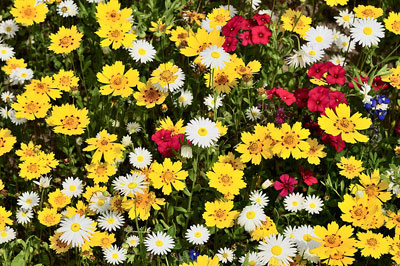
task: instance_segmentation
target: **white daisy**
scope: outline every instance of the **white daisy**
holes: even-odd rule
[[[256,205],[259,206],[264,207],[268,205],[269,200],[268,196],[265,195],[262,191],[258,191],[254,190],[250,195],[250,197],[249,198],[252,204],[252,205]]]
[[[170,73],[172,72],[168,71],[169,72],[168,74],[171,76],[167,79],[169,80],[173,80],[170,84],[168,80],[167,84],[165,86],[161,86],[158,82],[153,84],[155,88],[156,88],[161,91],[166,92],[169,90],[169,91],[173,92],[181,88],[184,84],[185,77],[184,73],[181,68],[177,67],[179,66],[174,65],[174,70],[176,67],[177,71],[178,72],[171,74],[169,74]],[[162,72],[161,73],[164,71],[159,67],[158,69]]]
[[[0,244],[2,244],[10,241],[16,238],[16,233],[14,229],[8,226],[5,226],[3,231],[0,231]]]
[[[317,237],[314,233],[314,228],[311,226],[307,225],[303,225],[301,226],[300,226],[294,230],[294,236],[293,238],[296,243],[298,249],[300,253],[304,253],[307,249],[313,249],[320,246],[320,242],[314,240],[311,238],[317,238]]]
[[[310,249],[307,249],[303,252],[302,257],[305,259],[315,264],[317,264],[320,260],[319,256],[316,254],[314,254],[310,253]]]
[[[318,48],[319,47],[315,47],[309,43],[310,44],[303,44],[301,48],[305,53],[307,55],[304,59],[307,65],[308,64],[314,63],[316,62],[320,60],[321,60],[324,55],[324,51],[323,50]]]
[[[84,243],[85,239],[87,242],[91,238],[94,233],[95,229],[95,224],[93,220],[85,216],[81,216],[78,214],[76,214],[70,218],[64,217],[60,224],[60,228],[55,231],[59,232],[63,234],[59,237],[61,241],[72,245],[72,247],[81,247]]]
[[[343,56],[337,55],[333,55],[329,61],[336,65],[344,66],[346,65],[345,58]]]
[[[139,245],[140,239],[138,236],[134,235],[131,236],[126,239],[126,243],[131,247],[135,247]]]
[[[353,12],[349,12],[348,9],[344,9],[346,10],[342,10],[339,12],[339,16],[335,16],[336,22],[339,26],[341,26],[344,28],[351,28],[349,27],[353,24],[354,18],[354,14]]]
[[[80,146],[83,144],[83,140],[82,137],[77,137],[76,140],[76,144]]]
[[[156,233],[152,232],[154,233],[148,235],[144,241],[144,243],[147,249],[147,251],[154,255],[165,255],[171,251],[174,246],[175,242],[174,239],[170,236],[163,232],[158,232]]]
[[[73,0],[64,0],[57,5],[57,12],[60,16],[65,17],[73,17],[77,15],[78,13],[78,8],[76,4],[75,4]]]
[[[222,100],[224,99],[225,95],[223,94],[219,95],[215,98],[213,94],[209,94],[204,100],[204,104],[207,106],[209,111],[213,111],[215,107],[215,109],[217,109],[223,105]]]
[[[360,91],[362,94],[362,100],[364,104],[367,103],[371,103],[371,101],[373,97],[369,95],[369,94],[371,90],[371,85],[370,87],[367,83],[363,83],[360,89]]]
[[[96,4],[101,3],[99,2],[103,0],[85,0],[90,3],[95,3]]]
[[[292,212],[296,212],[303,209],[303,205],[304,199],[303,195],[299,193],[290,193],[284,200],[284,205],[286,210]]]
[[[217,254],[216,255],[221,263],[225,263],[232,262],[234,258],[234,255],[232,250],[228,248],[224,247],[219,249]]]
[[[6,61],[11,58],[14,57],[15,53],[14,52],[14,48],[4,44],[0,44],[0,60],[5,61]]]
[[[128,135],[124,136],[123,136],[121,140],[121,144],[125,147],[130,146],[132,144],[132,140],[130,136]]]
[[[1,98],[4,101],[2,102],[9,103],[13,103],[14,101],[15,96],[14,95],[13,93],[8,91],[4,91],[3,93],[2,91]]]
[[[101,213],[105,212],[110,209],[111,203],[111,197],[105,196],[101,191],[97,191],[99,192],[94,193],[91,198],[89,204],[89,209],[97,213]]]
[[[377,45],[379,43],[380,39],[384,37],[384,27],[382,23],[373,18],[363,18],[361,19],[357,18],[352,26],[350,30],[351,32],[351,36],[354,40],[354,41],[358,43],[364,47],[369,47],[373,45]]]
[[[208,241],[210,234],[208,229],[204,226],[199,224],[200,225],[193,225],[189,228],[185,234],[186,240],[190,243],[196,245],[200,245],[204,244]]]
[[[255,121],[261,118],[261,113],[260,108],[259,110],[256,106],[252,106],[247,109],[245,114],[247,118],[251,121]]]
[[[12,70],[9,77],[12,84],[22,84],[26,81],[30,81],[33,77],[33,72],[31,69],[25,68],[18,68],[13,70]]]
[[[317,26],[316,28],[312,27],[306,32],[306,36],[305,40],[309,42],[309,44],[317,49],[317,48],[321,49],[325,49],[330,47],[333,41],[333,31],[328,28],[324,26]]]
[[[222,7],[223,8],[230,11],[230,15],[228,16],[233,17],[237,14],[237,10],[234,6],[230,5],[220,5],[218,8],[218,9]]]
[[[350,37],[343,34],[341,34],[337,40],[336,39],[335,43],[342,52],[350,52],[354,50],[355,48],[355,41],[351,40],[351,38]]]
[[[124,262],[126,260],[127,250],[123,248],[118,248],[118,246],[114,245],[111,246],[111,247],[103,249],[103,253],[105,258],[108,263],[113,264],[120,264]]]
[[[62,183],[63,187],[63,188],[62,192],[66,195],[72,198],[72,197],[76,197],[80,196],[83,191],[83,186],[82,181],[78,178],[69,177]]]
[[[294,231],[298,228],[295,226],[287,226],[284,231],[283,234],[286,238],[293,239],[294,242]]]
[[[254,205],[250,205],[245,207],[240,214],[237,220],[238,224],[244,227],[247,232],[249,232],[253,231],[258,227],[262,225],[262,222],[266,220],[266,216],[261,206]]]
[[[140,132],[142,128],[139,123],[135,122],[129,122],[126,127],[129,134],[131,134],[135,133]]]
[[[33,217],[33,213],[32,210],[28,209],[30,210],[19,209],[17,212],[16,216],[17,218],[17,222],[21,224],[25,224],[30,222]]]
[[[296,68],[301,67],[299,68],[304,68],[308,65],[310,60],[308,55],[307,55],[305,51],[301,50],[297,50],[293,51],[293,54],[289,55],[286,60],[287,65]]]
[[[148,167],[151,164],[152,160],[152,155],[146,148],[138,147],[133,150],[133,152],[129,153],[129,160],[132,166],[136,168],[141,169]]]
[[[21,208],[25,210],[29,210],[33,208],[34,207],[39,205],[40,198],[37,192],[25,192],[21,195],[20,195],[17,201],[17,205],[21,207]]]
[[[340,32],[335,29],[332,29],[333,38],[333,42],[336,42],[340,36],[342,34]]]
[[[15,112],[16,113],[14,109],[10,109],[9,112],[9,117],[12,123],[16,125],[20,125],[26,123],[27,121],[27,119],[25,118],[18,118],[15,116]],[[33,181],[36,182],[38,181]]]
[[[35,185],[39,185],[40,188],[46,188],[50,187],[50,183],[52,179],[52,177],[50,176],[44,175],[44,176],[42,175],[39,180],[40,181],[33,181],[33,183],[37,184]]]
[[[207,31],[209,33],[213,31],[214,29],[210,27],[210,19],[207,17],[201,21],[201,27]]]
[[[230,54],[226,52],[223,48],[224,47],[218,47],[217,45],[213,45],[205,49],[199,54],[201,61],[201,63],[211,69],[215,69],[219,70],[225,68],[226,64],[230,62]]]
[[[188,140],[193,144],[200,147],[205,148],[209,147],[219,140],[219,130],[215,122],[211,121],[210,119],[201,117],[202,118],[195,118],[190,120],[186,128],[185,134]]]
[[[314,195],[308,195],[303,203],[304,208],[308,213],[313,214],[317,214],[321,212],[322,211],[323,203],[323,202],[320,197],[318,197]]]
[[[19,29],[19,27],[17,23],[11,19],[7,19],[9,20],[2,21],[0,24],[0,34],[4,34],[8,37],[6,38],[13,38],[16,34],[16,33]]]
[[[294,260],[292,259],[296,254],[296,250],[295,245],[290,239],[279,234],[277,235],[273,234],[268,237],[265,237],[265,242],[261,241],[259,243],[258,249],[260,250],[259,255],[260,260],[264,265],[270,262],[271,259],[273,258],[282,262],[283,265],[287,265]]]
[[[177,92],[181,94],[178,97],[177,101],[174,101],[174,105],[177,106],[184,107],[188,106],[192,104],[193,96],[191,92],[186,90],[181,90]]]
[[[181,150],[181,152],[180,153],[183,158],[192,158],[193,156],[192,148],[188,145],[182,145]]]
[[[98,221],[99,227],[104,230],[109,231],[115,231],[120,228],[121,228],[124,222],[124,217],[119,213],[111,211],[107,211],[107,212],[101,214],[97,221]]]
[[[156,52],[155,48],[150,43],[145,40],[137,40],[133,42],[133,46],[128,48],[129,53],[132,58],[137,62],[145,63],[153,61],[155,56]]]
[[[257,252],[249,252],[248,255],[248,264],[246,265],[255,266],[262,266],[265,264],[262,264],[260,260]],[[247,253],[239,259],[239,263],[243,264],[241,265],[243,266],[246,258]]]
[[[261,4],[262,0],[251,0],[252,8],[254,10],[258,9],[259,5]]]
[[[5,119],[8,119],[10,116],[10,111],[14,109],[8,109],[7,105],[6,107],[0,108],[0,116]]]
[[[119,191],[121,195],[130,197],[134,197],[137,193],[144,194],[143,189],[145,189],[148,187],[149,183],[144,181],[146,177],[144,174],[138,173],[134,173],[132,174],[128,174],[125,176],[120,176],[112,182],[112,184],[115,190]]]

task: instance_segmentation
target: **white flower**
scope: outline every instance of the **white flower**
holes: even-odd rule
[[[394,195],[399,196],[400,194],[400,187],[399,185],[392,182],[390,182],[387,190],[389,191]]]
[[[230,15],[228,16],[233,17],[237,14],[237,10],[234,6],[230,5],[220,5],[217,9],[221,8],[221,7],[225,9],[230,11]]]
[[[351,32],[351,37],[358,43],[364,47],[369,47],[373,45],[377,45],[379,43],[380,39],[384,37],[384,27],[382,23],[373,18],[363,18],[361,19],[357,18],[352,26],[350,30]]]
[[[40,181],[34,181],[32,182],[36,184],[37,185],[38,185],[42,188],[46,188],[50,186],[50,183],[52,179],[51,175],[50,177],[46,175],[45,176],[41,176],[39,180]]]
[[[298,227],[294,230],[294,236],[293,238],[296,243],[298,250],[302,253],[306,251],[308,249],[313,249],[320,246],[320,242],[314,240],[311,238],[317,238],[317,237],[314,233],[314,228],[311,226],[307,225],[303,225]]]
[[[19,29],[19,27],[17,23],[11,19],[7,19],[9,20],[2,21],[0,24],[0,34],[6,34],[7,38],[13,38],[16,34],[16,33]]]
[[[335,42],[335,43],[342,52],[352,52],[355,48],[355,41],[351,40],[352,39],[348,36],[342,34],[341,33],[339,37]]]
[[[2,102],[9,103],[13,103],[14,101],[15,96],[14,95],[13,93],[8,91],[4,91],[3,93],[2,91],[1,98],[4,101]]]
[[[129,123],[128,123],[126,128],[127,128],[128,133],[131,134],[135,133],[140,132],[142,128],[141,128],[140,124],[139,124],[136,122],[131,122]]]
[[[312,27],[306,32],[306,36],[305,40],[309,42],[309,44],[317,49],[325,49],[330,47],[333,41],[333,31],[328,28],[324,26],[317,26],[316,28]]]
[[[30,81],[33,77],[33,72],[31,69],[25,68],[18,68],[13,70],[12,70],[9,77],[12,84],[22,84],[26,81]]]
[[[219,249],[217,254],[216,255],[218,258],[220,262],[225,263],[232,262],[234,258],[234,255],[232,250],[228,248],[224,247]]]
[[[193,144],[200,147],[205,148],[209,147],[219,140],[218,139],[220,138],[218,126],[217,128],[216,123],[207,118],[201,118],[197,118],[190,120],[186,128],[185,134],[188,140]]]
[[[73,17],[77,15],[78,13],[78,8],[76,4],[75,4],[73,0],[65,0],[61,2],[60,2],[57,7],[57,12],[60,16],[65,17]]]
[[[140,240],[138,236],[134,235],[131,236],[126,239],[126,243],[131,247],[135,247],[139,245]]]
[[[132,166],[137,167],[135,168],[142,169],[147,167],[151,164],[152,160],[152,155],[147,149],[140,147],[133,149],[133,152],[129,153],[129,160]]]
[[[59,232],[63,234],[59,237],[61,241],[72,245],[72,247],[81,247],[84,243],[85,239],[87,241],[91,238],[94,233],[95,229],[95,224],[92,219],[85,216],[80,216],[79,214],[75,214],[72,218],[64,217],[60,224],[60,228],[55,231]]]
[[[217,45],[213,45],[209,47],[200,52],[199,56],[201,60],[201,63],[211,69],[215,69],[219,70],[225,68],[226,64],[230,62],[230,54],[226,52],[223,48],[224,47],[218,47]]]
[[[137,62],[145,63],[153,61],[155,56],[156,52],[155,48],[150,43],[145,40],[137,40],[133,42],[133,46],[128,48],[129,53],[132,58]]]
[[[294,231],[298,228],[295,226],[287,226],[284,231],[283,234],[286,238],[293,238],[294,236]]]
[[[166,85],[165,86],[161,86],[161,84],[157,82],[153,84],[154,87],[161,91],[165,92],[169,91],[173,92],[181,88],[184,84],[185,77],[184,73],[181,68],[175,65],[173,65],[173,69],[175,70],[177,69],[176,73],[171,73],[170,77],[169,77]],[[158,69],[162,74],[164,70],[159,67]],[[172,71],[166,70],[170,73]],[[171,81],[171,82],[168,81],[172,80]]]
[[[319,256],[316,254],[314,254],[310,253],[310,249],[306,249],[303,253],[302,255],[304,259],[305,259],[315,264],[317,264],[320,260]]]
[[[177,106],[185,107],[190,105],[192,104],[193,96],[191,92],[186,90],[180,90],[177,92],[181,94],[178,97],[178,101],[174,101],[174,105]]]
[[[238,224],[244,227],[247,232],[255,231],[256,227],[260,227],[262,224],[262,222],[266,220],[266,216],[264,212],[262,207],[257,205],[251,205],[245,207],[240,214],[237,220]]]
[[[257,266],[262,266],[265,264],[262,264],[260,260],[257,252],[249,252],[248,259],[248,264],[246,265]],[[246,258],[247,253],[239,259],[239,261],[242,265],[243,266]]]
[[[265,242],[261,241],[259,243],[258,249],[260,250],[259,257],[263,265],[269,263],[272,258],[281,261],[282,265],[287,265],[294,260],[292,259],[296,254],[296,249],[294,243],[290,239],[279,234],[277,235],[273,234],[268,237],[265,237]]]
[[[304,59],[307,65],[308,64],[314,63],[316,62],[320,60],[321,60],[324,55],[324,51],[321,49],[319,47],[308,44],[303,44],[301,48],[307,56]]]
[[[9,118],[10,116],[10,111],[13,110],[14,109],[11,109],[9,110],[7,106],[3,108],[0,108],[0,116],[5,119]]]
[[[252,8],[254,10],[258,9],[258,8],[262,1],[260,0],[251,0]]]
[[[129,135],[125,135],[127,136],[122,137],[121,144],[125,147],[130,146],[132,144],[132,140],[130,136]]]
[[[284,205],[286,210],[292,212],[296,212],[303,209],[303,203],[305,199],[304,198],[302,194],[298,193],[290,193],[284,200]]]
[[[40,205],[39,204],[40,199],[38,194],[35,192],[25,192],[20,196],[19,197],[17,203],[21,208],[25,210],[29,210],[36,206]]]
[[[261,118],[261,113],[260,109],[256,108],[258,107],[253,106],[251,107],[249,107],[246,111],[246,117],[251,121],[255,121]]]
[[[25,224],[30,222],[33,217],[33,213],[32,210],[28,209],[29,210],[19,209],[17,212],[16,216],[17,218],[17,222],[21,224]]]
[[[367,103],[371,103],[371,101],[373,97],[369,95],[369,93],[371,90],[371,85],[370,87],[367,83],[363,83],[360,89],[360,91],[362,94],[362,100],[364,104]]]
[[[213,111],[215,107],[216,110],[217,109],[223,105],[222,100],[223,100],[225,96],[224,94],[218,95],[217,95],[216,99],[215,96],[213,94],[209,94],[204,100],[204,104],[207,106],[209,111]]]
[[[130,197],[134,197],[137,193],[144,194],[143,189],[145,189],[148,187],[149,183],[144,181],[146,177],[144,174],[140,173],[134,173],[132,174],[128,174],[125,176],[120,176],[112,182],[112,184],[115,190],[119,191],[121,195]]]
[[[62,182],[63,188],[62,192],[69,197],[76,197],[80,196],[83,191],[83,187],[82,182],[79,178],[68,177],[63,183]]]
[[[77,137],[76,140],[76,144],[80,146],[83,144],[83,140],[82,137]]]
[[[195,245],[200,245],[204,244],[208,241],[210,234],[208,229],[204,226],[199,224],[200,225],[193,225],[189,228],[185,234],[185,237],[188,242]]]
[[[95,3],[96,4],[101,3],[99,2],[103,0],[85,0],[90,3]]]
[[[101,191],[97,191],[99,192],[94,193],[91,198],[89,204],[89,209],[97,213],[101,213],[105,212],[110,209],[111,203],[111,197],[106,196],[105,197]]]
[[[26,123],[27,121],[27,119],[25,118],[18,118],[15,116],[15,112],[16,113],[14,109],[10,109],[9,112],[9,118],[10,118],[12,123],[16,125],[20,125]],[[38,181],[34,181],[32,182],[36,182]]]
[[[336,22],[338,25],[343,27],[344,28],[350,28],[350,27],[353,23],[354,18],[354,14],[353,12],[349,12],[348,9],[344,9],[346,10],[342,10],[339,12],[339,16],[335,16]]]
[[[181,150],[181,156],[184,158],[192,158],[193,156],[192,152],[192,148],[188,145],[182,145]]]
[[[101,214],[99,218],[98,219],[98,223],[100,228],[105,230],[108,231],[115,231],[120,228],[121,228],[124,222],[124,217],[119,213],[111,211],[107,211],[107,212]]]
[[[209,33],[213,31],[214,29],[210,27],[210,19],[207,17],[201,21],[201,27],[204,29]],[[218,26],[217,27],[218,29]]]
[[[253,191],[250,195],[250,197],[249,197],[252,204],[252,205],[256,205],[259,206],[264,207],[268,205],[269,200],[268,196],[267,196],[261,191]]]
[[[333,55],[329,61],[336,65],[344,66],[346,65],[345,58],[339,55]]]
[[[171,251],[174,246],[175,242],[173,238],[165,233],[164,232],[160,232],[154,233],[153,231],[153,233],[147,236],[144,242],[145,245],[147,249],[147,251],[154,255],[165,255]]]
[[[111,246],[111,247],[103,249],[103,253],[105,258],[108,263],[113,264],[120,264],[124,262],[126,260],[127,250],[123,248],[118,248],[118,246],[114,245]]]
[[[0,231],[0,244],[2,244],[10,241],[16,238],[16,232],[11,227],[7,226],[5,226],[3,231]]]
[[[15,54],[14,52],[14,48],[4,44],[0,44],[0,60],[5,61],[6,61],[12,58]]]
[[[323,204],[322,199],[314,195],[308,195],[305,200],[303,204],[306,211],[311,214],[318,214],[322,210]]]
[[[293,54],[289,55],[287,59],[286,60],[286,64],[287,62],[288,66],[291,66],[295,68],[301,67],[299,68],[305,68],[310,62],[309,63],[310,59],[308,55],[307,55],[305,51],[301,50],[295,50]]]

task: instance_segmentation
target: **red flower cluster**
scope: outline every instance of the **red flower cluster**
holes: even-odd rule
[[[274,97],[275,96],[280,97],[280,99],[286,103],[289,106],[295,102],[296,102],[296,98],[294,94],[282,88],[277,88],[279,89],[274,88],[270,90],[266,90],[267,98],[270,99]]]
[[[151,139],[157,144],[158,148],[158,150],[161,154],[163,158],[166,158],[171,157],[174,155],[174,151],[177,152],[181,149],[181,145],[185,140],[184,134],[181,134],[171,135],[172,132],[168,130],[162,129],[160,130],[159,130],[153,134]]]
[[[313,77],[319,79],[325,77],[327,83],[332,85],[336,84],[340,85],[344,85],[345,81],[345,77],[346,71],[342,66],[338,65],[336,65],[330,62],[325,62],[327,63],[317,63],[310,67],[308,71],[308,75],[309,77]]]
[[[382,80],[380,76],[374,78],[372,83],[371,86],[375,91],[382,89],[382,90],[388,88],[388,84],[387,84],[383,81]],[[354,76],[354,82],[360,87],[361,87],[363,83],[368,83],[369,79],[369,77],[360,77],[361,83],[356,76],[355,78]],[[354,84],[351,82],[349,82],[348,85],[350,88],[354,88]]]
[[[266,25],[270,23],[270,19],[269,15],[265,14],[261,15],[256,13],[253,18],[247,19],[241,16],[235,16],[228,21],[226,25],[222,29],[222,33],[225,37],[225,41],[223,47],[226,52],[231,52],[236,50],[239,40],[235,37],[239,32],[239,37],[241,40],[243,46],[251,45],[262,44],[266,45],[269,41],[269,37],[271,36],[271,32]]]
[[[341,103],[347,103],[345,96],[345,94],[338,91],[333,91],[329,88],[321,86],[318,86],[310,90],[306,88],[301,88],[296,90],[294,94],[298,108],[302,108],[307,107],[310,111],[314,112],[315,111],[324,112],[325,108],[329,107],[334,109]]]

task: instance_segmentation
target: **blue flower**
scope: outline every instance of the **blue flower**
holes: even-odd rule
[[[194,261],[195,259],[196,261],[197,257],[201,254],[197,252],[193,249],[194,250],[190,250],[189,253],[190,259]]]

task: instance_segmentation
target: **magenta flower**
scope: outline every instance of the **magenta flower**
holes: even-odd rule
[[[280,180],[283,182],[277,181],[275,181],[274,184],[274,188],[277,190],[282,190],[279,195],[283,197],[285,197],[290,193],[292,193],[294,189],[294,184],[295,186],[298,182],[295,178],[291,177],[287,174],[284,174],[280,176]]]

